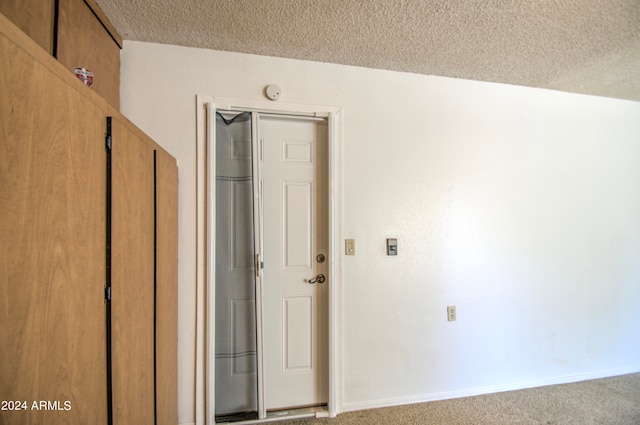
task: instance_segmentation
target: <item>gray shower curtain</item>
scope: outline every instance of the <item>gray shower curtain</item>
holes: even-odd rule
[[[215,335],[215,413],[218,420],[231,421],[257,418],[257,377],[254,251],[251,113],[216,113],[216,212]]]

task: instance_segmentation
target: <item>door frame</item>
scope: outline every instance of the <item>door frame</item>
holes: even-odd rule
[[[215,425],[215,362],[208,359],[214,359],[215,347],[215,154],[215,131],[215,126],[208,126],[206,122],[215,122],[215,112],[229,110],[308,117],[323,117],[328,119],[328,138],[329,238],[328,267],[329,290],[328,299],[328,394],[328,415],[333,418],[342,411],[342,299],[342,267],[341,242],[343,238],[342,224],[342,142],[343,108],[298,104],[196,95],[197,119],[197,215],[196,219],[197,247],[196,295],[197,299],[196,330],[196,424]],[[259,401],[263,391],[260,382],[264,382],[264,368],[259,364]],[[258,419],[256,423],[270,421],[270,419]],[[257,349],[261,350],[260,334]],[[264,411],[264,405],[258,409]]]

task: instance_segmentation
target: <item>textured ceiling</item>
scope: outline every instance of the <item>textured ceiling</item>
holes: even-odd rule
[[[640,101],[640,0],[179,0],[96,0],[124,39],[316,61],[545,88]]]

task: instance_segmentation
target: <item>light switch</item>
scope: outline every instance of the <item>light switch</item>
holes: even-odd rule
[[[390,256],[397,256],[398,254],[398,243],[397,238],[388,238],[387,241],[387,255]]]
[[[345,239],[345,255],[355,255],[355,239]]]

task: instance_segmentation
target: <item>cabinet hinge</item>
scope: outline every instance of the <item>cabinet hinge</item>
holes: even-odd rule
[[[111,301],[111,287],[106,287],[105,290],[105,301]]]
[[[105,142],[105,146],[106,150],[110,151],[112,147],[112,128],[111,130],[112,124],[112,117],[107,117],[106,126]]]

